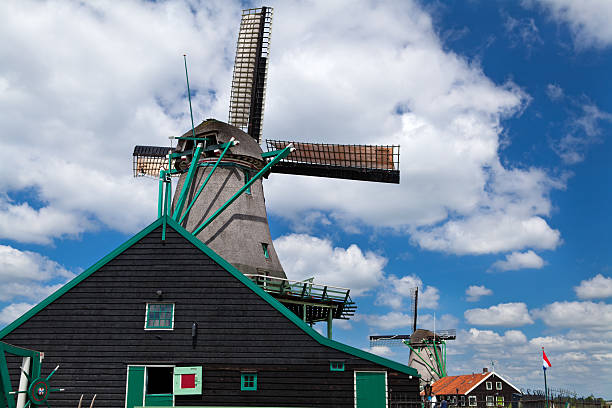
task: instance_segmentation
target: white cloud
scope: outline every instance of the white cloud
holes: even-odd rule
[[[612,122],[612,114],[602,111],[595,105],[590,103],[581,105],[581,110],[577,117],[573,118],[570,124],[567,133],[552,146],[553,149],[566,164],[575,164],[584,161],[588,149],[591,145],[602,143],[602,130],[599,123],[603,121]]]
[[[469,309],[464,312],[464,316],[470,324],[486,326],[495,326],[516,327],[534,323],[530,316],[525,303],[502,303],[488,308],[483,308]]]
[[[576,45],[580,48],[593,47],[601,48],[612,45],[612,28],[609,23],[612,18],[612,3],[607,0],[592,0],[586,1],[564,0],[536,0],[540,5],[550,13],[552,18],[559,22],[568,24],[575,38]]]
[[[585,328],[595,330],[609,330],[612,325],[612,304],[607,304],[603,302],[598,303],[587,301],[582,302],[576,301],[571,302],[565,301],[560,302],[555,302],[533,312],[534,317],[540,318],[546,325],[557,328]]]
[[[553,101],[557,101],[563,98],[564,94],[564,92],[562,88],[557,84],[548,84],[547,87],[546,92],[548,97]]]
[[[585,280],[581,281],[579,286],[573,288],[580,299],[594,299],[612,297],[612,278],[598,274],[589,280]]]
[[[3,308],[0,312],[0,324],[5,324],[5,325],[10,323],[22,315],[34,306],[34,304],[24,303],[15,303],[7,306]]]
[[[436,309],[438,306],[438,301],[440,296],[437,288],[430,286],[424,286],[422,281],[417,275],[410,275],[399,278],[391,274],[384,282],[384,287],[378,293],[376,303],[380,305],[387,305],[396,310],[408,307],[410,306],[405,304],[406,299],[411,301],[414,296],[414,289],[419,287],[418,302],[418,309]]]
[[[471,285],[466,289],[467,301],[472,302],[478,301],[482,296],[488,296],[493,294],[492,290],[487,288],[483,285]]]
[[[74,274],[50,259],[37,253],[29,251],[21,251],[10,246],[0,245],[0,301],[10,301],[17,298],[38,301],[52,293],[68,280],[72,278]]]
[[[535,19],[531,18],[518,19],[506,14],[505,18],[504,27],[509,37],[512,47],[520,47],[524,49],[529,53],[537,46],[543,44],[543,41],[539,34],[539,30],[535,23]]]
[[[0,152],[0,191],[8,192],[10,197],[29,197],[12,201],[5,196],[0,199],[0,239],[47,244],[57,238],[71,237],[103,227],[131,233],[156,218],[156,184],[150,180],[132,180],[131,175],[131,152],[135,144],[168,144],[167,136],[181,133],[190,126],[184,97],[185,88],[182,53],[188,53],[196,120],[214,113],[225,117],[240,6],[238,2],[208,1],[193,5],[185,1],[153,2],[59,2],[47,3],[26,0],[0,3],[0,54],[0,127],[3,137],[3,148]]]
[[[510,254],[506,255],[506,259],[497,261],[492,266],[492,268],[497,270],[504,271],[527,269],[541,269],[545,263],[543,259],[531,250],[529,250],[523,253],[519,252],[513,252]]]
[[[544,221],[550,212],[549,190],[562,186],[541,170],[505,168],[500,162],[498,152],[502,118],[520,114],[531,98],[513,83],[498,85],[489,80],[479,68],[457,54],[444,51],[430,17],[414,2],[380,4],[365,1],[352,3],[349,9],[326,3],[306,4],[275,10],[275,33],[284,33],[275,43],[271,59],[265,133],[269,136],[289,135],[296,140],[336,143],[401,143],[401,185],[392,185],[276,175],[265,182],[270,212],[299,221],[310,211],[328,213],[330,218],[351,226],[361,222],[371,226],[389,227],[411,234],[415,243],[426,249],[457,253],[491,253],[523,249],[527,247],[553,249],[560,243],[560,234]],[[371,16],[367,22],[361,19],[362,14]],[[311,29],[322,26],[329,28],[325,30]]]
[[[368,326],[376,330],[381,330],[386,331],[398,329],[404,329],[412,331],[413,325],[413,315],[396,311],[381,315],[375,314],[360,314],[356,315],[356,321],[365,321]],[[418,315],[417,328],[433,330],[435,325],[435,330],[446,330],[455,328],[459,321],[453,316],[449,314],[445,314],[436,318],[434,324],[434,316],[431,314]]]
[[[502,335],[490,330],[479,330],[475,328],[472,328],[467,331],[462,331],[459,335],[463,344],[488,345],[506,346],[511,345],[515,346],[525,344],[527,343],[527,339],[524,333],[518,330],[508,330]]]
[[[395,354],[391,349],[390,347],[386,346],[374,346],[365,349],[363,350],[383,357],[389,357],[394,355]]]
[[[357,245],[351,245],[347,248],[333,247],[331,241],[303,234],[291,234],[279,238],[274,241],[274,245],[277,251],[282,264],[289,273],[289,278],[293,280],[301,280],[315,276],[315,281],[329,285],[351,288],[351,295],[356,296],[362,295],[380,284],[383,279],[383,269],[386,264],[387,260],[383,257],[370,252],[363,253]]]

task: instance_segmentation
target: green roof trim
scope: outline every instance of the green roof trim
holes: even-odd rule
[[[274,298],[245,276],[231,264],[216,253],[193,235],[186,230],[170,217],[163,216],[141,231],[55,292],[23,315],[0,331],[0,340],[4,337],[75,286],[81,282],[161,225],[165,219],[168,226],[177,232],[241,282],[273,307],[320,344],[387,367],[402,373],[419,377],[417,370],[405,365],[330,339],[321,335]]]

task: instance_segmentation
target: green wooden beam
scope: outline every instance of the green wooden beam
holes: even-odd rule
[[[235,145],[234,138],[232,137],[225,147],[223,151],[217,160],[214,166],[209,174],[198,190],[196,194],[193,198],[191,202],[188,206],[184,213],[179,220],[179,224],[183,222],[184,219],[194,204],[206,185],[214,172],[220,163],[222,159],[228,150],[231,146]]]
[[[238,144],[239,142],[233,140],[236,138],[232,138],[229,142],[215,145],[211,145],[206,147],[205,150],[207,152],[224,149]]]
[[[164,182],[165,172],[164,170],[160,170],[159,181],[159,185],[158,206],[158,217],[159,219],[162,215],[163,209],[163,196]]]
[[[274,157],[279,154],[283,150],[273,150],[275,151],[263,152],[261,156],[264,158]]]
[[[173,217],[172,217],[175,221],[180,216],[184,204],[194,176],[203,146],[202,144],[198,144],[194,153],[191,164],[186,177],[183,184],[180,195],[175,207]]]
[[[197,235],[203,229],[207,226],[230,205],[245,191],[256,181],[264,175],[271,167],[284,158],[294,149],[292,144],[289,144],[286,148],[281,151],[278,155],[259,171],[249,182],[244,184],[234,195],[213,214],[205,221],[198,227],[194,230],[193,235]]]

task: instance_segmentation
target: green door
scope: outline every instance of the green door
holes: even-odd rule
[[[356,408],[386,408],[386,372],[355,372],[355,382]]]
[[[129,366],[128,369],[127,392],[126,395],[126,408],[140,407],[143,406],[144,400],[144,390],[145,366]]]

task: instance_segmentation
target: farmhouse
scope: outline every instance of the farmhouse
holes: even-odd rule
[[[306,323],[169,217],[164,215],[1,331],[0,338],[3,342],[44,353],[40,377],[45,377],[59,364],[48,388],[65,388],[64,392],[50,392],[47,399],[50,406],[75,407],[83,393],[88,401],[96,393],[95,407],[190,406],[299,407],[389,407],[395,400],[418,399],[418,375],[415,369],[323,337]],[[19,388],[21,358],[7,356],[12,391]],[[494,384],[504,380],[490,372],[485,378]],[[504,381],[500,393],[505,393],[508,386]],[[5,395],[6,401],[14,401],[14,395]],[[488,394],[495,395],[495,388]]]
[[[512,394],[521,393],[519,389],[495,372],[490,372],[486,369],[483,369],[483,373],[444,377],[432,384],[432,394],[435,395],[438,401],[445,399],[450,404],[463,407],[478,407],[480,408],[498,406],[507,406],[512,400]]]

